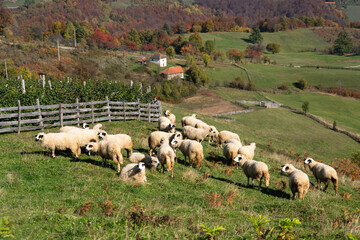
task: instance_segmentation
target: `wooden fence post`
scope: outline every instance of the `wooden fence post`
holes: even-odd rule
[[[92,100],[91,102],[91,112],[92,124],[94,124],[94,105]]]
[[[111,122],[111,113],[109,99],[107,95],[106,97],[106,101],[107,109],[108,117],[108,121]]]
[[[140,120],[141,110],[140,102],[138,98],[138,119],[136,120]]]
[[[60,102],[59,106],[59,110],[60,120],[60,127],[63,127],[63,112],[62,105]]]
[[[123,111],[124,121],[126,121],[126,113],[125,104],[125,100],[123,100]]]
[[[79,101],[77,97],[76,99],[76,110],[77,124],[78,128],[80,126],[79,111]]]
[[[20,134],[21,126],[21,103],[19,99],[18,101],[18,134]]]
[[[41,128],[41,130],[44,130],[44,126],[42,117],[41,112],[40,103],[38,98],[36,99],[37,105],[37,109],[39,117],[38,116],[39,125]]]
[[[151,112],[150,103],[148,103],[148,122],[150,122],[151,118]]]
[[[158,112],[159,116],[157,117],[161,117],[162,113],[162,107],[160,101],[158,101],[159,109],[159,114]]]

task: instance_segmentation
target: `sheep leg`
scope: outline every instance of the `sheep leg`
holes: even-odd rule
[[[299,199],[302,200],[304,199],[304,192],[301,187],[298,187],[298,188],[297,192],[298,190]]]
[[[262,176],[259,180],[259,177],[257,180],[259,184],[258,190],[262,189],[261,188],[262,181],[263,177]]]
[[[248,176],[247,181],[248,179],[247,186],[248,188],[249,186],[249,182],[250,178]]]
[[[320,190],[322,189],[321,182],[319,179],[316,179],[317,183],[317,189]]]
[[[171,170],[171,178],[173,178],[173,170]]]
[[[338,186],[337,179],[332,178],[331,180],[334,186],[335,194],[336,196],[337,194]]]
[[[329,180],[326,180],[325,183],[325,187],[323,191],[326,192],[327,189],[329,184]]]
[[[51,154],[52,158],[55,158],[55,149],[52,149],[52,156]]]

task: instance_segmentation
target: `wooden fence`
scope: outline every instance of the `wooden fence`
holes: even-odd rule
[[[107,96],[105,101],[79,102],[77,98],[75,103],[69,104],[41,105],[37,98],[37,105],[33,106],[21,106],[20,100],[17,107],[0,107],[0,133],[17,131],[19,133],[24,130],[35,130],[40,129],[42,130],[47,127],[62,127],[66,125],[79,125],[84,122],[93,124],[97,122],[117,120],[121,120],[125,121],[130,120],[139,120],[151,122],[158,121],[158,119],[162,113],[161,104],[158,100],[156,103],[150,103],[130,102],[120,101],[122,102],[110,101]]]

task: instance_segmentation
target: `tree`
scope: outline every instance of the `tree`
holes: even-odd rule
[[[186,58],[185,56],[186,62],[186,66],[190,66],[193,65],[194,61],[194,57],[190,54],[186,54]]]
[[[253,28],[253,32],[250,34],[249,39],[252,43],[258,43],[262,41],[263,39],[263,38],[258,27],[257,26]]]
[[[268,45],[267,43],[266,50],[268,51],[274,53],[272,54],[279,53],[281,49],[281,46],[279,44],[275,43],[269,43]]]
[[[241,61],[244,57],[244,54],[240,51],[237,49],[230,49],[227,54],[228,54],[228,58],[231,60],[233,60],[237,63]]]
[[[205,54],[202,55],[202,58],[206,68],[207,67],[208,67],[210,60],[210,56],[209,55],[205,53]]]
[[[2,34],[4,30],[7,26],[11,25],[14,20],[12,16],[9,12],[7,8],[7,7],[4,6],[2,2],[0,2],[0,34]]]
[[[335,41],[333,47],[334,53],[342,55],[345,53],[349,53],[351,52],[353,48],[353,44],[352,39],[345,30],[344,31],[339,33],[338,37]]]
[[[302,90],[303,90],[307,88],[307,80],[302,78],[300,79],[299,79],[297,83],[296,82],[297,87],[301,89]]]
[[[25,0],[23,5],[27,8],[29,8],[29,6],[35,3],[35,0]]]
[[[130,42],[134,42],[138,45],[140,45],[141,44],[140,37],[136,29],[134,28],[132,28],[129,33],[128,36],[128,38]]]
[[[166,48],[166,54],[169,58],[173,58],[175,55],[175,51],[174,47],[170,46],[171,47]]]
[[[206,49],[204,49],[207,54],[211,55],[215,50],[215,45],[214,41],[210,40],[208,40],[205,42],[205,46],[204,48]]]
[[[64,38],[68,40],[69,39],[73,39],[74,37],[74,32],[75,28],[72,22],[68,21],[66,24],[66,27],[64,33]]]
[[[162,28],[163,31],[164,29],[165,33],[166,31],[168,35],[171,36],[172,34],[172,32],[169,25],[166,23],[165,23]]]
[[[188,74],[189,79],[187,79],[197,85],[204,85],[208,83],[208,76],[204,73],[200,67],[195,64],[193,64],[189,69],[187,72]]]
[[[203,46],[203,43],[202,38],[198,32],[194,32],[196,33],[191,34],[189,38],[189,42],[198,50]]]
[[[309,110],[309,103],[310,102],[306,101],[302,104],[302,109],[304,113],[307,113]]]

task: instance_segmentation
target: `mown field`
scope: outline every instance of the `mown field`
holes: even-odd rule
[[[347,176],[340,176],[339,195],[335,196],[332,187],[325,193],[312,189],[306,196],[304,201],[289,201],[290,191],[286,185],[288,178],[279,174],[279,167],[287,162],[292,163],[310,175],[310,179],[314,184],[314,179],[301,162],[305,152],[310,155],[328,163],[337,158],[350,157],[353,152],[359,149],[359,145],[349,138],[321,127],[303,116],[299,116],[285,109],[266,109],[247,114],[231,116],[235,120],[200,116],[200,118],[222,130],[227,129],[238,133],[243,141],[257,143],[256,159],[264,161],[269,165],[271,177],[269,192],[245,186],[246,178],[241,170],[223,164],[222,149],[203,141],[205,160],[201,168],[190,168],[184,163],[182,154],[177,151],[178,161],[175,165],[174,179],[169,178],[169,173],[147,172],[148,184],[140,186],[121,182],[115,174],[115,164],[109,161],[111,167],[101,167],[101,159],[97,156],[90,157],[83,154],[78,161],[74,161],[65,153],[59,153],[55,159],[50,158],[47,151],[34,141],[35,132],[25,132],[20,134],[3,134],[0,138],[0,188],[1,216],[9,217],[11,233],[18,239],[47,239],[52,238],[75,239],[206,239],[200,223],[208,227],[223,226],[226,230],[221,233],[218,239],[255,239],[256,233],[249,218],[263,215],[271,221],[264,226],[264,230],[277,226],[279,220],[286,218],[298,218],[302,224],[293,228],[296,238],[317,239],[347,239],[346,233],[360,234],[357,223],[359,211],[359,181],[351,182]],[[147,152],[147,135],[156,128],[156,124],[136,121],[125,122],[119,121],[110,123],[104,122],[104,128],[110,133],[127,133],[134,139],[134,151]],[[190,113],[182,108],[164,105],[176,114],[179,127],[181,117]],[[47,129],[46,132],[53,132],[59,129]]]

